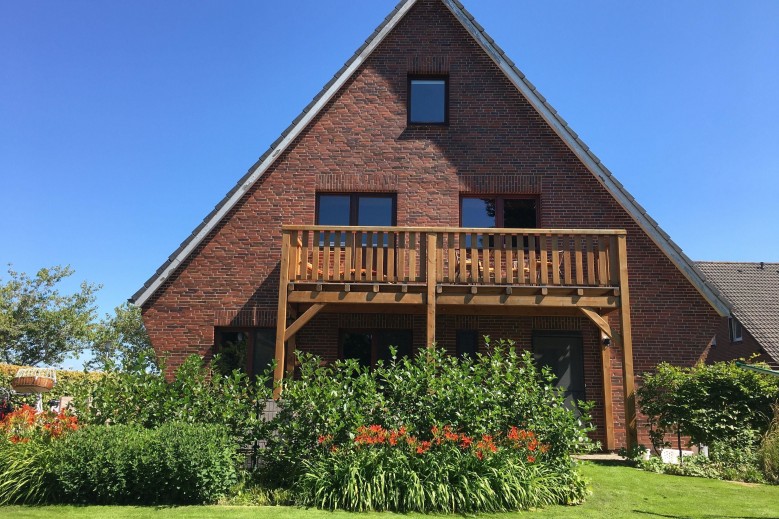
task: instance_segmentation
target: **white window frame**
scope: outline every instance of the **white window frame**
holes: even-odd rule
[[[743,328],[740,322],[733,317],[729,317],[728,320],[729,337],[731,343],[737,343],[743,341]]]

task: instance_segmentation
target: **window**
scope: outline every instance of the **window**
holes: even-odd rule
[[[735,343],[743,341],[743,336],[742,327],[740,323],[733,317],[729,317],[728,322],[729,326],[729,330],[730,342]]]
[[[341,359],[356,359],[361,366],[374,368],[378,361],[390,362],[391,358],[390,346],[396,348],[398,358],[412,356],[412,331],[401,329],[384,329],[380,330],[352,330],[342,331],[340,339],[341,353]]]
[[[243,371],[251,377],[262,375],[264,371],[268,369],[275,357],[275,328],[249,328],[241,329],[232,328],[228,329],[218,329],[215,334],[216,344],[216,353],[220,355],[220,360],[214,365],[218,371],[226,375],[236,369]],[[271,379],[269,385],[273,384]]]
[[[467,356],[473,359],[476,356],[478,344],[478,333],[474,330],[457,330],[456,335],[456,350],[457,356],[461,358]]]
[[[317,202],[316,224],[332,226],[393,226],[396,222],[396,199],[394,194],[318,194]]]
[[[537,210],[538,202],[537,198],[520,197],[490,196],[488,197],[462,197],[460,214],[462,227],[467,228],[537,228]],[[470,237],[467,237],[466,247],[470,247]],[[480,236],[479,248],[483,245]]]
[[[448,79],[444,77],[409,77],[408,100],[408,124],[448,124]]]

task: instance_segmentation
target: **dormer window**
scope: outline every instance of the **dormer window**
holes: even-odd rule
[[[742,325],[734,318],[729,316],[729,328],[730,342],[735,343],[742,342],[743,338]]]
[[[413,125],[443,125],[448,123],[448,77],[409,77],[408,104],[408,124]]]

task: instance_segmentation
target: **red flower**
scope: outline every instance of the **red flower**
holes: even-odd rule
[[[527,457],[528,462],[530,463],[534,463],[536,459],[534,456],[531,455]]]

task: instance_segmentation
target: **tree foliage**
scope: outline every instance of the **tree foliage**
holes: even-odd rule
[[[100,286],[82,281],[78,291],[69,294],[61,291],[61,282],[75,272],[68,266],[55,266],[40,269],[34,277],[8,268],[8,280],[0,283],[0,362],[23,365],[53,365],[61,363],[67,356],[79,354],[92,343],[96,333],[95,316],[95,294]]]
[[[158,369],[157,361],[147,332],[143,323],[140,308],[125,302],[114,309],[114,315],[106,314],[99,324],[92,345],[93,359],[86,363],[89,369],[99,369],[109,371],[115,368],[131,370],[136,368],[139,361],[144,363],[144,368],[154,371]]]
[[[637,394],[642,412],[649,418],[650,436],[656,449],[668,445],[664,437],[678,429],[694,443],[707,445],[726,444],[747,446],[766,430],[771,419],[771,406],[779,396],[779,382],[776,378],[737,367],[734,362],[721,362],[711,365],[699,364],[691,368],[683,368],[664,363],[659,365],[654,373],[644,375],[643,383]]]

